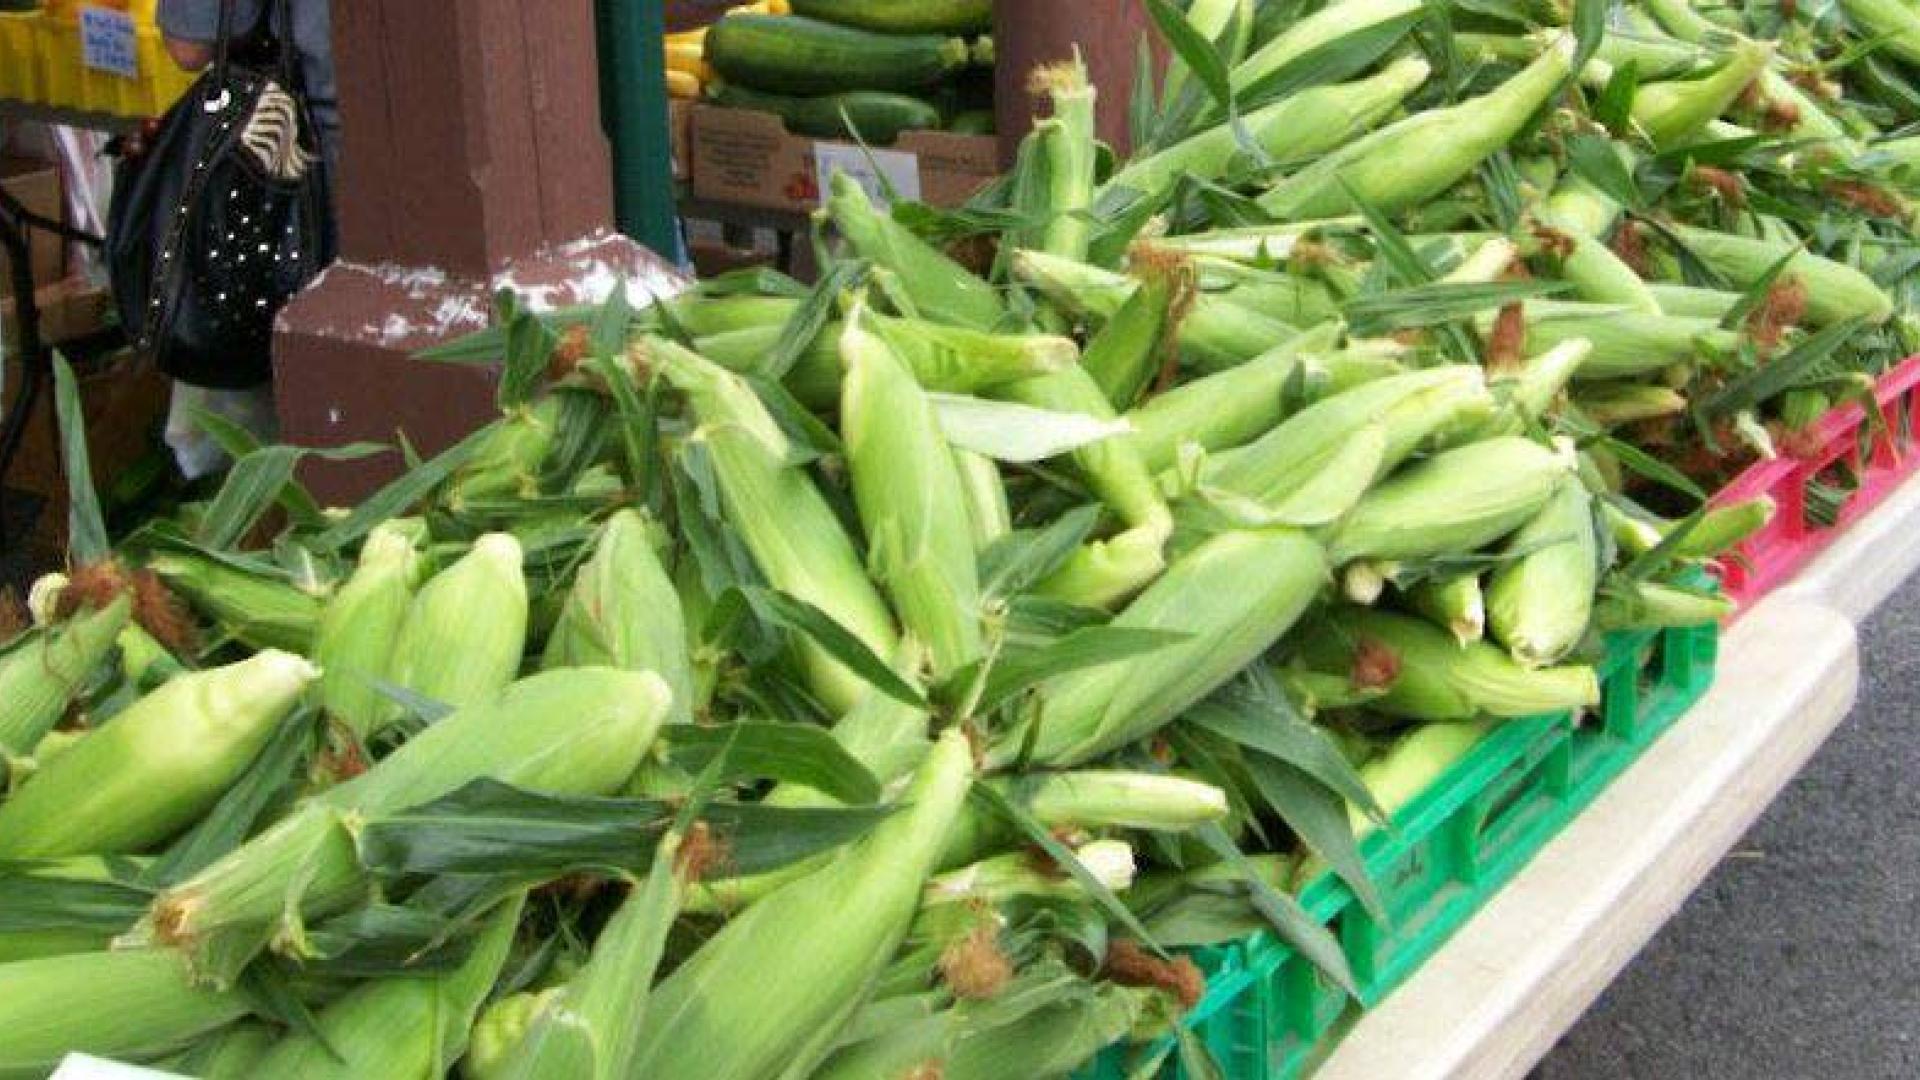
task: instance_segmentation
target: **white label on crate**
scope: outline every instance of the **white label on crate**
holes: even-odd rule
[[[96,7],[83,7],[81,11],[81,31],[83,58],[85,66],[129,78],[140,77],[136,27],[133,18],[128,12]]]
[[[825,206],[830,193],[829,180],[835,172],[841,172],[858,182],[876,204],[885,207],[896,198],[917,202],[921,196],[919,161],[917,155],[901,151],[863,148],[857,145],[815,142],[814,151],[821,206]]]
[[[178,1080],[177,1074],[160,1072],[81,1054],[71,1054],[62,1061],[49,1080]]]

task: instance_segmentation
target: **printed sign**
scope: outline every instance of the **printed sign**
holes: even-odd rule
[[[84,64],[89,68],[135,79],[140,75],[135,21],[129,12],[95,7],[81,8],[81,37]]]
[[[820,204],[825,207],[830,191],[829,180],[835,172],[843,173],[858,182],[877,206],[886,207],[896,198],[918,202],[922,196],[918,155],[896,150],[868,149],[853,145],[819,142],[813,146],[820,191]]]

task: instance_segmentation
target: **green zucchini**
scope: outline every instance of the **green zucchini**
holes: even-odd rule
[[[725,107],[759,111],[779,115],[791,132],[818,138],[847,138],[856,135],[867,143],[891,143],[904,131],[940,127],[942,119],[939,109],[924,100],[899,93],[859,90],[820,96],[798,96],[768,93],[720,82],[710,89],[710,100]]]
[[[925,33],[958,34],[983,33],[989,29],[992,21],[992,0],[791,0],[793,14],[844,25],[891,33]]]
[[[955,134],[970,135],[992,135],[996,133],[996,116],[992,110],[966,110],[956,114],[947,126],[947,130]]]
[[[705,44],[707,60],[728,83],[767,92],[797,95],[820,95],[854,90],[911,91],[939,82],[968,63],[969,49],[964,39],[934,35],[890,35],[794,16],[776,16],[747,13],[726,16],[709,29]]]

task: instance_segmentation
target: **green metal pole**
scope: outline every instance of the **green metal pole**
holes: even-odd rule
[[[612,147],[616,220],[621,232],[675,262],[681,258],[672,172],[664,52],[664,4],[659,0],[598,0],[603,122]]]

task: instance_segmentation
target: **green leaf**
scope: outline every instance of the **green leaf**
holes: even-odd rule
[[[716,781],[727,783],[767,779],[800,784],[847,804],[872,804],[881,794],[881,784],[861,762],[851,756],[826,729],[806,724],[763,722],[741,722],[719,727],[676,725],[666,728],[662,737],[671,760],[695,773],[718,762],[724,765]]]
[[[1033,649],[1007,648],[991,669],[979,708],[982,713],[1045,681],[1070,672],[1142,656],[1180,643],[1192,636],[1186,633],[1117,626],[1091,626],[1071,633],[1057,641]]]
[[[1150,133],[1158,110],[1155,91],[1155,74],[1156,64],[1152,46],[1148,36],[1143,33],[1136,44],[1133,82],[1130,95],[1128,113],[1130,145],[1142,147],[1148,146]]]
[[[1279,686],[1270,684],[1257,690],[1235,687],[1191,710],[1183,720],[1239,745],[1244,751],[1251,751],[1297,768],[1318,784],[1356,806],[1377,824],[1386,825],[1388,816],[1326,731],[1304,718]]]
[[[1350,995],[1358,998],[1359,992],[1350,967],[1338,941],[1328,929],[1317,922],[1291,897],[1274,889],[1263,880],[1218,824],[1208,824],[1197,830],[1196,835],[1209,849],[1241,871],[1241,877],[1253,904],[1270,923],[1277,934]]]
[[[190,831],[178,839],[142,874],[141,882],[161,888],[187,879],[242,845],[271,813],[289,797],[304,764],[318,747],[318,727],[313,710],[303,708],[288,716],[240,778]]]
[[[374,527],[392,518],[404,516],[470,459],[492,434],[498,425],[498,421],[480,429],[419,467],[408,471],[353,509],[347,516],[324,531],[315,540],[315,549],[325,552],[337,551],[364,538]]]
[[[589,333],[590,353],[596,357],[613,357],[625,349],[637,315],[627,294],[630,284],[624,276],[616,281],[606,300],[594,317]]]
[[[1503,148],[1491,155],[1479,168],[1479,176],[1500,231],[1511,234],[1520,228],[1525,203],[1520,191],[1521,181],[1509,151]]]
[[[639,874],[649,866],[659,841],[682,809],[673,801],[550,796],[483,779],[416,808],[367,820],[360,837],[361,857],[368,870],[387,877],[415,874],[555,876],[576,872],[616,870]],[[890,814],[893,808],[785,808],[760,805],[712,804],[700,816],[727,841],[728,872],[743,875],[767,872],[858,839]]]
[[[1186,15],[1165,0],[1144,0],[1147,11],[1161,34],[1198,82],[1205,87],[1216,105],[1231,117],[1236,111],[1226,63],[1214,45],[1188,21]]]
[[[1449,323],[1516,302],[1565,293],[1571,286],[1563,282],[1533,280],[1483,283],[1457,283],[1437,282],[1349,300],[1342,310],[1354,335],[1379,336],[1400,329],[1431,327]]]
[[[543,319],[518,308],[507,291],[502,289],[498,304],[501,314],[499,319],[506,327],[506,348],[496,396],[497,404],[503,411],[527,403],[546,377],[552,357],[559,343],[559,338]]]
[[[929,706],[925,696],[910,685],[858,638],[822,610],[803,600],[769,589],[749,590],[757,609],[766,612],[774,622],[791,631],[803,634],[837,661],[886,695],[912,707],[924,709]]]
[[[1279,759],[1257,753],[1243,754],[1243,765],[1263,801],[1293,830],[1313,853],[1323,858],[1352,890],[1368,912],[1383,924],[1389,921],[1383,902],[1360,854],[1359,845],[1350,820],[1347,802],[1306,772]]]
[[[451,970],[463,961],[475,939],[470,923],[461,923],[439,913],[410,906],[373,903],[308,928],[304,940],[303,967],[321,977],[363,980],[397,977],[412,977]]]
[[[1721,417],[1754,407],[1793,387],[1801,377],[1821,364],[1866,327],[1866,321],[1858,316],[1829,325],[1803,340],[1786,353],[1731,382],[1709,396],[1700,404],[1700,412],[1709,417]]]
[[[1130,424],[1122,418],[1105,419],[1086,414],[1058,412],[1030,406],[946,393],[929,393],[927,397],[933,406],[945,437],[957,448],[971,451],[1006,463],[1027,464],[1055,457],[1130,431]]]
[[[1617,134],[1625,134],[1629,129],[1632,107],[1640,84],[1638,63],[1633,60],[1629,60],[1614,71],[1593,106],[1594,119],[1608,130]],[[1600,139],[1597,135],[1582,135],[1582,139]]]
[[[839,260],[827,270],[788,320],[759,373],[765,379],[776,382],[784,379],[795,363],[813,343],[836,312],[837,303],[842,295],[861,287],[871,272],[871,264],[864,260]]]
[[[1395,47],[1427,15],[1424,6],[1402,15],[1335,38],[1302,54],[1241,91],[1236,101],[1242,109],[1249,109],[1309,87],[1346,80],[1364,72]]]
[[[373,444],[352,444],[329,450],[312,450],[283,445],[262,446],[238,458],[228,473],[218,493],[199,524],[198,537],[203,544],[216,548],[231,548],[251,530],[270,507],[277,503],[288,508],[296,516],[312,522],[321,519],[318,505],[293,476],[301,461],[310,456],[334,462],[358,460],[388,452],[389,448]]]
[[[992,599],[1002,599],[1022,593],[1060,568],[1092,533],[1101,516],[1101,507],[1093,505],[1076,506],[1039,529],[1015,531],[997,540],[979,555],[979,568],[983,596]]]
[[[111,547],[92,475],[84,412],[75,376],[65,357],[56,352],[52,358],[55,392],[55,408],[61,439],[61,457],[67,474],[69,506],[69,560],[76,567],[92,565],[111,557]]]
[[[1405,236],[1381,210],[1341,176],[1338,181],[1354,206],[1364,220],[1373,238],[1378,259],[1405,286],[1420,286],[1432,282],[1435,276],[1431,267],[1415,251]]]
[[[43,932],[97,933],[106,938],[123,932],[140,919],[152,902],[153,891],[129,881],[85,879],[63,875],[56,865],[0,864],[0,934],[29,934]]]
[[[1567,143],[1568,164],[1572,172],[1627,209],[1639,211],[1645,204],[1634,178],[1609,139],[1596,134],[1580,134]]]
[[[1764,304],[1774,284],[1803,249],[1797,246],[1784,255],[1747,289],[1719,323],[1721,329],[1740,330],[1745,326],[1750,316]]]
[[[1570,68],[1575,78],[1595,55],[1606,33],[1612,6],[1612,0],[1575,0],[1572,26],[1575,36],[1575,52]]]

